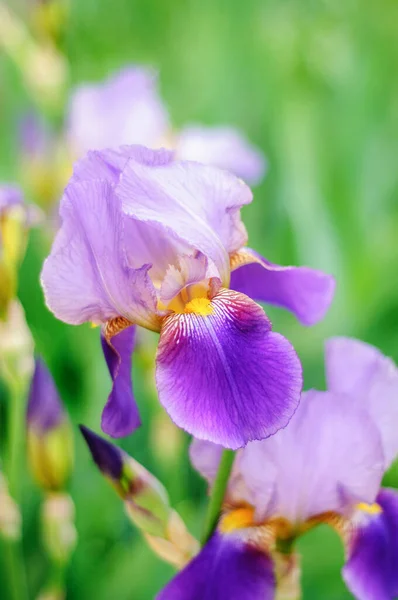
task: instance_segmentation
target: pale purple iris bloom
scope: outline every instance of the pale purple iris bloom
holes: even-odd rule
[[[42,272],[42,282],[48,306],[59,319],[71,324],[90,322],[103,325],[104,352],[114,383],[102,420],[103,431],[115,437],[127,435],[141,423],[132,394],[130,363],[136,324],[160,333],[156,364],[156,380],[160,400],[176,424],[196,436],[233,448],[241,447],[251,440],[267,437],[286,425],[297,407],[302,385],[301,364],[293,348],[285,338],[271,330],[271,323],[259,305],[246,295],[246,290],[254,291],[253,298],[278,304],[290,310],[305,324],[313,324],[325,314],[333,297],[334,279],[322,273],[307,268],[281,267],[272,265],[246,248],[247,234],[240,217],[240,208],[252,201],[251,191],[242,181],[226,171],[188,161],[174,161],[172,153],[165,150],[152,151],[138,145],[99,152],[91,152],[75,166],[74,174],[61,202],[62,225]],[[255,282],[250,278],[253,261]]]
[[[278,548],[283,547],[285,553],[293,548],[296,537],[319,523],[329,523],[342,537],[346,551],[346,562],[342,574],[351,592],[360,600],[391,600],[398,596],[398,491],[380,488],[382,476],[398,453],[398,371],[394,363],[371,346],[353,339],[335,338],[328,341],[326,350],[327,392],[311,391],[304,393],[299,407],[288,426],[270,439],[252,443],[238,452],[226,496],[224,510],[215,534],[197,557],[159,594],[159,600],[193,600],[197,598],[240,600],[275,599]],[[222,448],[196,439],[190,448],[193,463],[211,485],[214,480]],[[233,572],[234,586],[230,591],[230,577]],[[222,595],[226,585],[229,595]]]
[[[84,84],[75,89],[70,101],[68,122],[67,124],[69,141],[74,153],[80,156],[91,150],[100,150],[104,148],[120,146],[126,144],[140,144],[155,148],[164,143],[164,138],[169,130],[169,120],[167,111],[160,97],[157,87],[157,74],[148,68],[138,66],[125,68],[114,74],[99,84]]]
[[[267,165],[264,155],[248,141],[243,133],[229,126],[205,127],[201,125],[191,125],[182,129],[177,136],[176,147],[177,156],[187,160],[192,160],[211,165],[230,171],[253,186],[261,182],[266,173]]]
[[[234,128],[226,126],[217,127],[191,126],[185,128],[180,132],[172,132],[168,112],[159,93],[156,73],[150,69],[142,66],[133,66],[124,68],[100,83],[80,85],[73,93],[70,102],[67,126],[69,144],[74,154],[80,156],[90,150],[97,150],[129,144],[140,144],[153,148],[159,148],[167,143],[175,147],[177,157],[185,160],[193,160],[228,170],[251,184],[257,184],[266,173],[266,162],[262,152],[249,143],[243,134]]]

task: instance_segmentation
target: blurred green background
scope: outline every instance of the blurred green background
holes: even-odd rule
[[[88,80],[98,80],[124,65],[135,62],[153,65],[160,70],[161,90],[176,127],[192,121],[213,124],[223,123],[237,125],[267,154],[270,170],[263,184],[256,189],[254,203],[243,211],[252,246],[274,262],[309,265],[335,274],[338,283],[335,302],[325,321],[310,330],[299,326],[291,316],[276,309],[269,311],[275,327],[293,341],[304,364],[305,387],[323,386],[323,340],[335,334],[353,335],[374,344],[398,361],[398,289],[396,271],[398,256],[398,46],[396,42],[398,7],[396,0],[317,0],[73,0],[59,44],[70,66],[70,86]],[[77,461],[70,489],[75,502],[79,542],[68,572],[68,599],[150,600],[174,572],[154,555],[126,519],[120,501],[92,464],[76,427],[80,421],[99,432],[100,412],[111,385],[94,328],[68,326],[56,321],[44,306],[38,278],[42,261],[49,249],[49,236],[34,230],[22,268],[19,293],[38,349],[49,365],[75,425]],[[168,488],[175,508],[184,516],[192,532],[199,533],[206,504],[204,484],[190,466],[187,457],[188,437],[170,426],[157,401],[151,372],[156,339],[145,337],[134,362],[134,381],[144,426],[121,445],[159,477]],[[303,599],[342,600],[350,597],[340,578],[343,550],[335,533],[321,527],[303,538],[299,545],[303,553]],[[8,56],[0,55],[0,181],[21,180],[18,134],[20,118],[33,104],[20,73]],[[23,481],[24,548],[32,599],[45,580],[46,562],[38,537],[40,495],[27,470],[20,474]],[[27,23],[31,23],[35,2],[9,4]],[[398,484],[398,468],[385,476],[389,485]],[[7,600],[3,587],[4,573],[0,573],[1,599]]]

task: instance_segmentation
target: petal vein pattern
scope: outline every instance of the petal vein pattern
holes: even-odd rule
[[[176,423],[197,437],[209,440],[234,449],[245,445],[249,440],[267,437],[286,425],[298,404],[302,381],[300,362],[293,348],[285,338],[271,331],[271,325],[262,308],[242,294],[223,289],[209,303],[204,311],[202,304],[198,304],[198,312],[171,315],[165,319],[158,348],[156,376],[160,400]]]
[[[128,267],[123,246],[123,221],[124,217],[117,199],[110,184],[104,181],[91,181],[79,184],[72,184],[67,187],[61,206],[61,215],[63,223],[54,243],[52,252],[45,262],[42,273],[42,282],[45,293],[47,304],[57,317],[71,324],[78,324],[89,321],[101,323],[118,316],[123,316],[129,320],[153,329],[159,329],[155,293],[147,272],[151,265],[143,265],[138,270]]]
[[[245,243],[247,236],[239,215],[239,208],[252,201],[251,190],[242,182],[231,174],[211,167],[189,162],[176,162],[158,167],[151,167],[131,161],[123,172],[116,190],[123,203],[124,212],[138,220],[160,223],[166,229],[212,260],[218,268],[223,285],[228,287],[230,274],[229,253],[235,251]]]

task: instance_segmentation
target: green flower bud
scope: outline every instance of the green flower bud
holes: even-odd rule
[[[60,493],[52,493],[47,496],[43,504],[42,511],[42,517],[43,539],[47,552],[52,561],[59,564],[64,565],[68,562],[77,542],[77,533],[74,521],[75,519],[75,510],[73,502],[69,495]]]

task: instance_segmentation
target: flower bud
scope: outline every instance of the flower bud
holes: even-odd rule
[[[16,186],[8,185],[2,185],[0,188],[0,319],[6,320],[9,306],[16,295],[17,283],[17,276],[19,265],[24,255],[26,244],[26,233],[29,225],[38,218],[38,214],[35,209],[24,204],[22,193]]]
[[[171,510],[167,492],[163,485],[148,471],[136,461],[117,447],[98,436],[82,425],[81,430],[91,452],[93,458],[100,470],[111,482],[120,496],[125,502],[127,512],[130,518],[140,530],[160,536],[164,535],[167,527],[168,519]]]
[[[93,458],[98,467],[115,488],[119,495],[124,500],[127,513],[132,522],[142,531],[152,549],[162,558],[172,564],[182,566],[196,553],[198,546],[196,541],[190,534],[180,516],[171,508],[167,492],[163,485],[148,471],[136,461],[120,449],[92,432],[87,428],[81,425],[81,430],[91,452]]]
[[[47,368],[41,359],[36,359],[35,370],[30,389],[27,412],[27,434],[28,456],[33,476],[38,484],[47,491],[58,491],[64,488],[73,466],[73,440],[72,431],[69,420],[63,407],[53,380]]]
[[[67,563],[76,545],[77,538],[77,534],[74,522],[75,518],[75,510],[73,502],[69,495],[60,493],[53,493],[48,495],[43,503],[42,514],[43,540],[49,557],[56,563],[63,565]]]
[[[5,539],[13,541],[18,540],[21,534],[21,517],[19,509],[17,505],[9,493],[7,484],[3,476],[0,473],[0,535]]]
[[[33,342],[31,334],[26,323],[24,311],[19,301],[14,299],[9,308],[7,321],[0,321],[0,373],[3,379],[9,384],[28,385],[34,366],[33,355]]]

